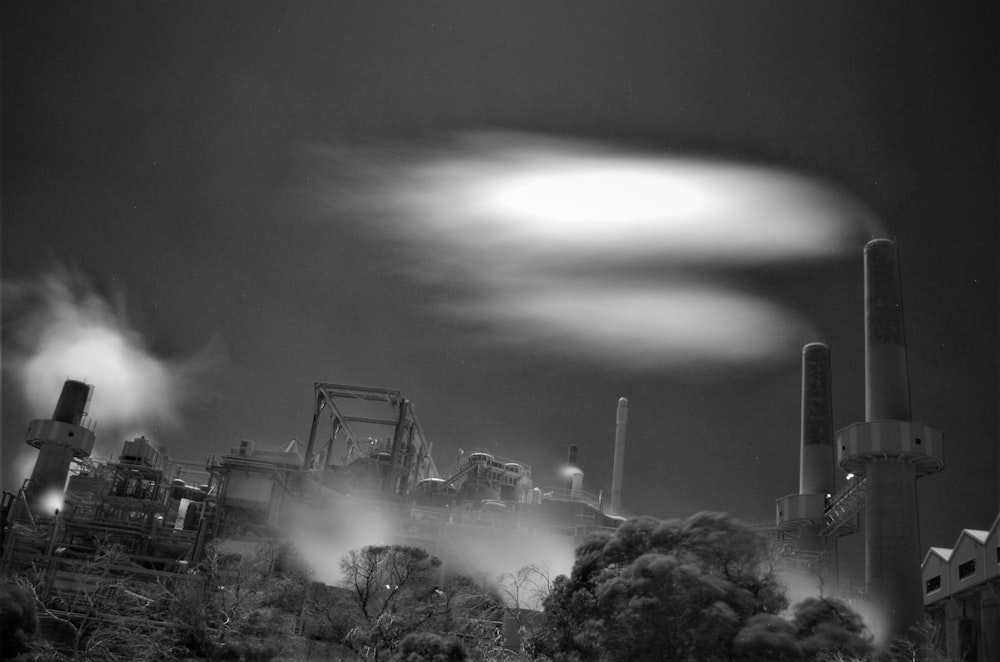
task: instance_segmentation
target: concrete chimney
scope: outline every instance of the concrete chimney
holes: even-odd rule
[[[82,425],[86,414],[92,391],[92,386],[74,380],[66,380],[51,419],[37,419],[29,422],[25,441],[39,451],[26,491],[27,502],[33,512],[50,515],[48,501],[50,496],[63,495],[72,460],[89,456],[93,449],[95,438],[93,432]]]
[[[622,480],[628,412],[628,399],[622,396],[618,401],[616,417],[616,426],[613,467],[611,503],[611,515],[621,516]]]
[[[841,468],[867,478],[865,510],[866,591],[870,601],[884,615],[886,635],[891,638],[910,635],[909,629],[922,619],[921,556],[915,478],[940,471],[943,467],[941,433],[925,425],[911,421],[901,292],[896,244],[889,239],[875,239],[864,248],[866,372],[865,422],[855,424],[837,432],[837,446]]]

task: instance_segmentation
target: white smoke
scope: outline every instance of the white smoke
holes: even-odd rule
[[[24,403],[29,417],[50,416],[66,379],[75,379],[96,386],[89,408],[90,420],[99,425],[98,436],[106,445],[117,443],[126,435],[137,434],[155,425],[177,425],[180,407],[197,393],[196,380],[207,373],[213,363],[210,349],[181,361],[170,361],[154,355],[147,347],[143,336],[130,327],[120,306],[116,308],[97,292],[82,275],[63,269],[42,276],[33,281],[4,282],[4,366]]]
[[[494,581],[504,574],[513,574],[525,566],[532,565],[548,567],[553,578],[558,574],[570,574],[574,560],[574,539],[569,536],[539,532],[528,534],[495,527],[463,526],[417,519],[401,521],[386,515],[375,505],[365,500],[336,495],[329,498],[321,508],[301,505],[291,511],[289,520],[290,530],[289,538],[300,557],[310,568],[314,579],[329,585],[339,585],[344,579],[340,564],[341,559],[351,551],[370,545],[407,544],[426,548],[443,561],[445,572],[481,576]],[[427,526],[434,532],[431,544],[422,539],[408,540],[408,527],[422,528]]]
[[[829,259],[858,249],[879,227],[871,213],[848,195],[807,177],[776,169],[722,161],[624,150],[590,142],[512,133],[471,133],[434,147],[393,146],[383,149],[322,148],[322,157],[334,170],[321,197],[338,218],[358,219],[403,244],[408,263],[402,265],[416,279],[449,286],[449,301],[440,309],[482,327],[491,341],[521,343],[530,347],[627,367],[673,367],[697,364],[744,364],[797,355],[801,344],[815,337],[808,323],[779,303],[731,286],[722,276],[767,265]]]

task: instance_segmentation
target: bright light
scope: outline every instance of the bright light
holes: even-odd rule
[[[52,489],[47,491],[41,496],[40,503],[43,513],[47,515],[54,515],[63,508],[64,502],[64,496],[63,492],[57,489]]]
[[[856,475],[852,473],[848,473],[846,477],[846,480],[852,480],[855,476]]]
[[[508,177],[498,177],[486,187],[478,206],[516,222],[523,218],[526,230],[537,230],[538,234],[564,238],[609,236],[621,232],[654,232],[671,223],[684,222],[685,216],[697,214],[712,202],[702,183],[680,168],[638,163],[622,159],[620,163],[603,163],[580,166],[567,164],[560,168],[515,173]]]

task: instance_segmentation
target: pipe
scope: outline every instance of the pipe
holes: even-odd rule
[[[621,516],[622,484],[628,410],[628,399],[622,396],[618,401],[616,416],[616,426],[613,467],[611,503],[611,514],[615,516]]]

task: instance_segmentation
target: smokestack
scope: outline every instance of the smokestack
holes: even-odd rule
[[[799,494],[831,494],[834,490],[834,459],[830,355],[828,346],[821,343],[811,343],[804,346],[802,352],[802,375],[801,396],[800,467]]]
[[[622,396],[618,401],[616,416],[616,426],[613,467],[611,503],[610,509],[613,516],[621,516],[622,479],[628,412],[628,399]]]
[[[896,245],[889,239],[877,239],[868,243],[864,250],[866,373],[866,421],[889,419],[910,421],[910,405],[901,293]]]
[[[823,343],[809,343],[802,348],[799,493],[788,495],[777,500],[777,525],[781,530],[793,532],[801,558],[810,559],[816,571],[835,577],[837,565],[835,541],[828,536],[822,535],[827,498],[834,490],[834,481],[831,379],[829,348]],[[839,527],[840,535],[855,532],[857,528]]]
[[[866,420],[837,432],[837,443],[841,468],[866,477],[865,523],[866,535],[866,591],[871,602],[884,613],[886,621],[886,633],[889,638],[904,636],[922,619],[922,601],[919,528],[915,478],[940,471],[943,467],[941,433],[925,425],[911,421],[901,294],[896,246],[890,239],[875,239],[864,248],[865,298],[866,379],[865,400]]]
[[[25,439],[26,443],[38,449],[39,453],[26,490],[26,496],[30,509],[41,514],[52,514],[45,502],[49,496],[61,496],[64,491],[71,461],[75,458],[89,457],[95,442],[94,433],[81,425],[86,415],[86,409],[92,393],[92,387],[80,381],[66,380],[51,419],[36,419],[29,423]]]
[[[584,475],[583,472],[577,469],[572,473],[571,480],[571,497],[575,499],[581,495],[583,486],[583,479]]]
[[[93,387],[85,383],[73,380],[66,380],[52,416],[52,420],[67,423],[73,425],[80,425],[86,413]]]

